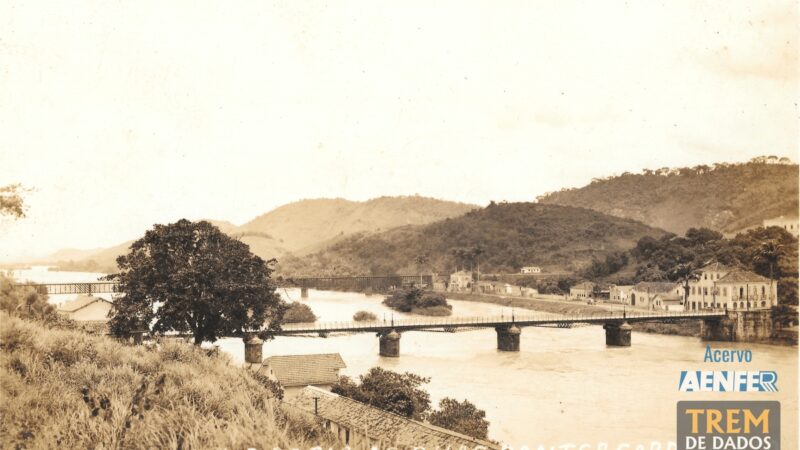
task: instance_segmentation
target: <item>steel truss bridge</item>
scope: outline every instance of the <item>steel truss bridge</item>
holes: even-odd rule
[[[304,290],[311,289],[349,291],[363,291],[369,289],[378,292],[386,291],[392,288],[397,288],[411,284],[431,286],[432,275],[399,275],[397,276],[363,276],[341,277],[282,277],[274,280],[277,286],[286,288],[298,287]],[[19,286],[26,286],[45,292],[50,295],[75,294],[118,293],[118,283],[114,281],[98,281],[92,282],[22,284]]]
[[[359,322],[354,321],[336,322],[284,324],[278,335],[318,335],[323,336],[333,333],[346,333],[373,332],[380,335],[385,334],[393,330],[397,332],[412,331],[446,331],[450,332],[460,329],[527,327],[546,327],[569,328],[578,325],[604,325],[610,323],[621,323],[652,322],[671,323],[688,320],[716,319],[726,317],[726,312],[722,311],[693,312],[600,312],[592,314],[555,314],[549,313],[517,314],[510,316],[452,317],[443,318],[407,319],[385,321]]]

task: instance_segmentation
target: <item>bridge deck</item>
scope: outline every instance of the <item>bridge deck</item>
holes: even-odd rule
[[[626,321],[630,323],[639,322],[667,322],[681,320],[692,320],[721,317],[725,316],[725,311],[692,312],[599,312],[594,314],[566,315],[547,313],[539,313],[511,316],[457,317],[414,319],[404,319],[391,321],[302,323],[284,325],[280,335],[291,335],[348,332],[385,332],[393,329],[399,332],[417,330],[464,328],[488,328],[515,325],[519,327],[557,325],[562,326],[581,323],[598,324]]]

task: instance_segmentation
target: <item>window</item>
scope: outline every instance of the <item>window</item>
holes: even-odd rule
[[[761,294],[763,296],[767,295],[766,294],[765,286],[762,285]]]
[[[704,273],[704,280],[707,280],[708,278],[706,273]]]
[[[727,287],[723,287],[722,290],[722,294],[723,296],[727,296]]]

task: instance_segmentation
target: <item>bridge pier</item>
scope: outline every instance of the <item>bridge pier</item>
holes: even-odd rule
[[[263,340],[254,334],[247,333],[243,338],[245,349],[245,362],[251,364],[262,364],[263,360]]]
[[[606,345],[609,346],[626,347],[631,346],[631,333],[632,327],[626,322],[619,323],[617,322],[610,322],[603,325],[606,333]]]
[[[379,355],[386,357],[399,357],[400,353],[400,337],[402,336],[393,329],[389,333],[381,334],[379,336]]]
[[[708,319],[703,320],[702,324],[701,333],[702,339],[708,341],[751,342],[768,341],[772,336],[773,329],[771,317],[771,312],[768,310],[757,310],[755,311],[728,311],[727,315],[723,317]]]
[[[520,351],[520,343],[521,331],[517,326],[512,324],[510,327],[496,327],[495,329],[497,333],[497,348],[499,351],[512,352],[516,352]]]
[[[301,298],[308,298],[309,292],[307,291],[309,291],[308,287],[301,287]]]

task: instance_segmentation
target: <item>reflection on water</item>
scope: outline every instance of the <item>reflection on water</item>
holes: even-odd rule
[[[569,329],[523,328],[520,353],[501,353],[496,350],[496,335],[493,329],[454,333],[410,332],[402,334],[400,358],[378,357],[378,338],[370,333],[331,336],[327,338],[297,337],[279,337],[264,345],[264,356],[290,354],[333,352],[341,353],[348,367],[341,372],[356,377],[375,365],[397,371],[408,371],[432,378],[427,387],[435,404],[445,396],[468,399],[484,410],[491,424],[490,437],[516,447],[544,445],[618,443],[650,445],[653,440],[664,444],[676,438],[676,403],[680,400],[780,400],[782,410],[783,448],[797,448],[797,348],[735,343],[716,343],[720,347],[753,350],[753,362],[743,364],[714,364],[702,362],[706,344],[695,338],[634,333],[632,348],[605,348],[603,329],[599,325]],[[774,370],[779,374],[778,393],[678,393],[678,379],[680,370],[729,369]],[[305,301],[322,321],[349,321],[357,310],[371,311],[380,319],[416,317],[392,311],[380,304],[382,297],[351,293],[312,291]],[[501,306],[451,300],[453,315],[468,316],[510,314],[510,310]],[[28,274],[31,281],[92,281],[99,274],[85,274],[83,279],[76,273],[46,272],[46,280]],[[222,339],[216,343],[237,362],[243,361],[243,345],[240,339]],[[299,290],[282,290],[280,294],[291,300],[300,300]]]

